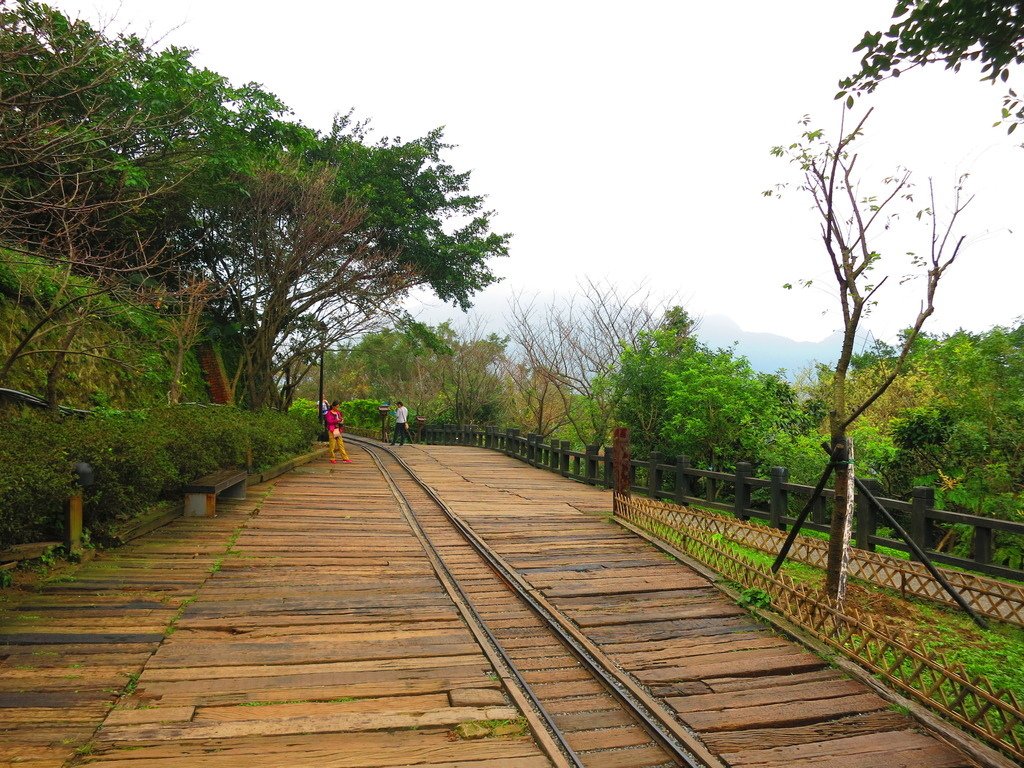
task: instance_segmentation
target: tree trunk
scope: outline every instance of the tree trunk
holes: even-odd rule
[[[59,350],[55,355],[53,362],[48,370],[45,397],[48,403],[49,410],[55,414],[58,410],[58,386],[63,376],[63,370],[68,351],[79,331],[80,325],[76,322],[67,331],[60,341]]]
[[[830,530],[828,555],[826,589],[829,597],[837,607],[841,608],[845,597],[850,555],[849,541],[851,537],[854,506],[854,453],[852,440],[847,435],[842,435],[832,444],[842,449],[838,452],[835,476],[835,501]]]

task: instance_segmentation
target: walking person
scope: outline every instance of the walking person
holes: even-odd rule
[[[323,438],[326,438],[329,442],[329,432],[326,425],[326,413],[330,410],[330,406],[325,396],[321,400],[318,406],[319,422],[322,432]]]
[[[330,462],[336,465],[336,450],[344,463],[353,463],[347,454],[342,435],[344,422],[344,418],[339,409],[339,401],[334,401],[325,415],[325,420],[327,428],[330,453]]]
[[[391,445],[401,445],[408,441],[411,442],[408,425],[408,410],[404,405],[402,401],[397,401],[397,406],[395,414],[396,421],[395,426],[394,433]]]

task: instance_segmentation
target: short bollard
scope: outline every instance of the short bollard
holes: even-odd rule
[[[70,554],[80,552],[81,548],[83,525],[83,496],[79,490],[67,499],[65,511],[65,529],[64,544],[66,551]]]
[[[89,487],[94,484],[94,474],[91,465],[85,462],[78,462],[72,467],[76,477],[75,482],[77,487],[66,503],[65,513],[65,531],[64,544],[68,554],[80,553],[82,546],[83,522],[83,500],[82,489]]]

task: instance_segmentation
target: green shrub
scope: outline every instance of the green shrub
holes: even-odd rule
[[[146,411],[97,410],[90,417],[55,417],[39,412],[17,412],[5,422],[5,439],[0,447],[0,459],[9,470],[0,474],[0,549],[21,542],[44,540],[60,534],[63,504],[73,488],[72,463],[83,460],[93,466],[95,482],[84,494],[86,525],[101,536],[113,523],[133,517],[160,498],[179,499],[182,486],[218,468],[246,467],[251,459],[253,471],[261,471],[309,450],[319,430],[318,424],[301,413],[249,412],[226,406],[162,406]]]
[[[346,425],[368,429],[374,429],[380,427],[380,413],[378,409],[380,402],[376,400],[364,399],[356,399],[342,402],[339,405],[340,411],[344,414]]]
[[[15,543],[46,540],[55,537],[64,503],[72,491],[72,479],[70,459],[52,420],[39,413],[27,413],[3,419],[3,439],[0,443],[0,464],[4,469],[0,474],[0,550]]]
[[[318,403],[312,400],[301,398],[297,398],[290,407],[288,413],[297,417],[305,419],[307,418],[316,423],[319,418],[319,410]]]

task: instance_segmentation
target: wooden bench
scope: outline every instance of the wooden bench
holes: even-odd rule
[[[198,479],[184,488],[185,501],[184,506],[184,516],[216,516],[216,499],[218,495],[233,499],[245,499],[247,474],[245,470],[226,469],[216,471]]]

